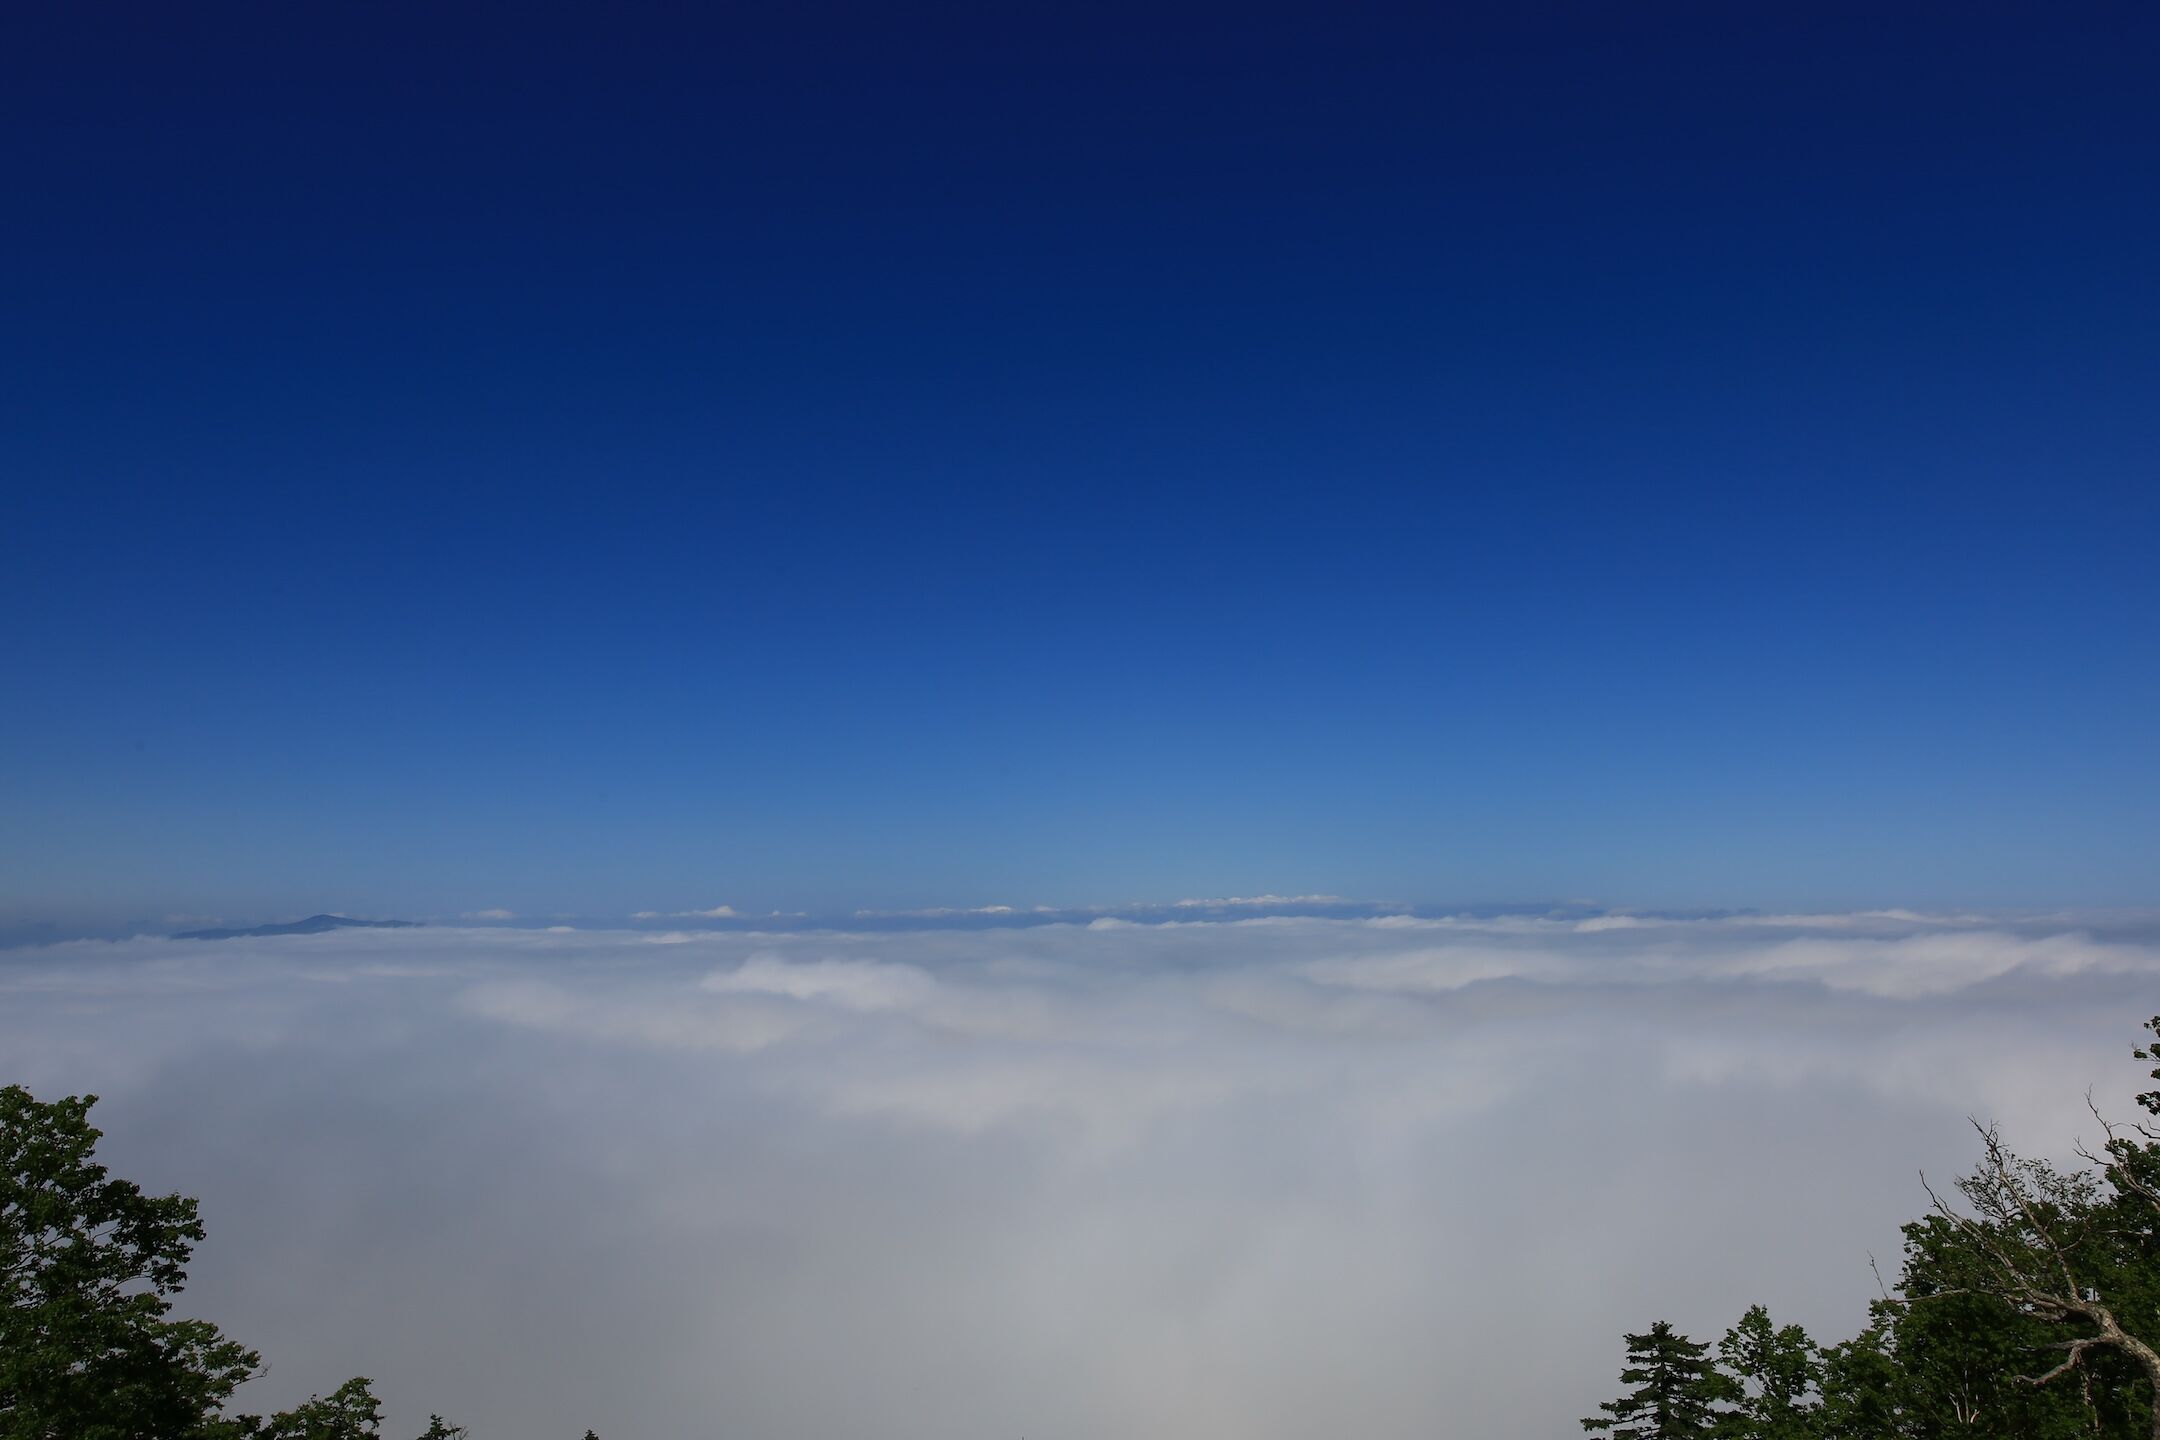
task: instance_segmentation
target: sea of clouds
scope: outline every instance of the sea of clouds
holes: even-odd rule
[[[272,1367],[248,1399],[275,1406],[365,1372],[411,1430],[431,1408],[472,1424],[477,1440],[681,1437],[1098,1440],[1555,1436],[1616,1389],[1620,1333],[1659,1317],[1713,1335],[1755,1300],[1834,1339],[1863,1322],[1872,1253],[1894,1274],[1898,1225],[1923,1207],[1917,1170],[1948,1177],[1975,1154],[1968,1116],[1999,1123],[2021,1148],[2058,1157],[2095,1132],[2085,1097],[2121,1112],[2144,1076],[2127,1052],[2160,1002],[2160,922],[2144,915],[1282,915],[1258,906],[1158,918],[796,931],[441,927],[222,941],[81,941],[0,952],[0,1075],[47,1095],[95,1090],[118,1172],[200,1197],[209,1231],[185,1305],[260,1348]]]

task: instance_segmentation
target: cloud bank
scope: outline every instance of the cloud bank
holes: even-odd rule
[[[1833,1338],[1861,1323],[1871,1253],[1894,1256],[1897,1224],[1920,1209],[1915,1167],[1955,1172],[1972,1153],[1966,1115],[1998,1120],[2027,1148],[2060,1154],[2085,1130],[2084,1089],[2121,1109],[2141,1076],[2126,1052],[2160,980],[2160,928],[2149,915],[1479,916],[1224,914],[1225,899],[1165,919],[870,931],[423,929],[189,944],[150,939],[30,947],[0,956],[0,1059],[41,1093],[95,1090],[120,1173],[201,1196],[209,1233],[188,1299],[271,1360],[254,1402],[278,1405],[361,1371],[380,1380],[401,1425],[437,1408],[492,1436],[525,1434],[837,1436],[1228,1437],[1554,1435],[1612,1390],[1620,1332],[1659,1317],[1712,1333],[1757,1299]]]

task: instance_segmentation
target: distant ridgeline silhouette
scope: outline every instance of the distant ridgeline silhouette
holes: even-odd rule
[[[250,928],[227,928],[177,932],[171,939],[218,940],[238,938],[314,934],[347,927],[376,928],[413,928],[425,923],[399,920],[364,920],[329,914],[318,914],[296,922],[265,924]]]

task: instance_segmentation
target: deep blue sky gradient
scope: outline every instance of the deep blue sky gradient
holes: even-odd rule
[[[1070,904],[1278,890],[1417,900],[1581,897],[1668,904],[2155,902],[2160,494],[2160,13],[2143,6],[865,6],[38,6],[13,17],[0,65],[0,487],[0,918],[284,913]]]

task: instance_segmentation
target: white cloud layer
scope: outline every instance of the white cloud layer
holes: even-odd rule
[[[0,953],[0,1073],[49,1094],[95,1089],[120,1173],[200,1195],[209,1229],[189,1303],[263,1349],[275,1368],[254,1400],[278,1404],[361,1371],[382,1382],[400,1424],[437,1408],[494,1437],[521,1434],[843,1436],[1025,1435],[1043,1440],[1556,1435],[1612,1389],[1621,1331],[1660,1317],[1712,1333],[1755,1299],[1832,1337],[1857,1327],[1871,1286],[1867,1254],[1895,1255],[1897,1224],[1920,1209],[1914,1167],[1953,1172],[1971,1157],[1966,1115],[1999,1120],[2028,1148],[2061,1154],[2090,1126],[2084,1090],[2121,1109],[2142,1076],[2126,1054],[2160,981],[2160,926],[2144,916],[1949,917],[1887,911],[1816,916],[1255,916],[868,931],[416,929],[218,942],[84,942]]]

